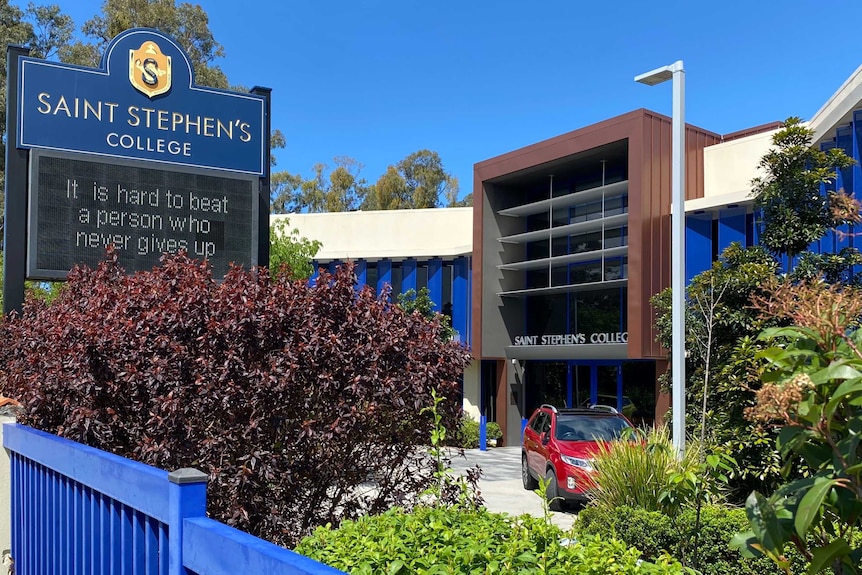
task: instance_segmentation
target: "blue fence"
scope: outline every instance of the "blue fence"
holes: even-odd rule
[[[194,469],[183,469],[170,473],[24,426],[5,424],[3,430],[3,443],[11,458],[12,550],[16,575],[235,575],[239,573],[265,573],[275,575],[335,575],[341,572],[206,517],[206,475]]]

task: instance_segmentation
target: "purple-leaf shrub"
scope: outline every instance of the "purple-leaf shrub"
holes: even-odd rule
[[[71,272],[66,288],[51,305],[30,299],[20,314],[0,323],[0,394],[16,398],[25,406],[22,423],[167,470],[193,466],[209,474],[208,512],[212,517],[279,544],[291,545],[313,527],[384,510],[395,504],[411,506],[433,480],[434,465],[425,454],[433,421],[421,408],[432,405],[431,390],[448,399],[442,406],[447,428],[455,430],[459,413],[459,379],[470,360],[468,352],[454,342],[442,342],[440,322],[405,312],[368,289],[356,290],[352,265],[346,263],[333,276],[323,271],[313,288],[285,276],[232,268],[222,282],[214,281],[208,265],[181,255],[165,256],[159,268],[129,276],[121,269],[112,250],[96,270],[80,267]]]

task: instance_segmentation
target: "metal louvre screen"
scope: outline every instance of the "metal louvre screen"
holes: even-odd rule
[[[16,453],[11,453],[11,476],[13,499],[13,555],[16,573],[23,575],[39,575],[50,573],[75,575],[124,573],[143,575],[166,575],[168,571],[168,526],[161,522],[55,471]]]
[[[151,269],[165,252],[174,253],[184,249],[195,259],[206,259],[212,264],[214,277],[223,277],[231,262],[246,267],[256,265],[256,245],[257,177],[198,170],[180,171],[151,167],[128,161],[97,162],[64,155],[34,154],[31,160],[29,222],[28,276],[32,279],[64,279],[68,271],[77,263],[95,267],[105,256],[106,247],[111,243],[116,248],[120,264],[130,273]]]

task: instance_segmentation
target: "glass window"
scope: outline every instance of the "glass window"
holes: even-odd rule
[[[604,281],[610,281],[627,278],[627,258],[610,258],[605,261],[604,276]]]
[[[391,298],[392,301],[397,302],[397,296],[402,293],[402,269],[400,265],[393,265],[391,272],[391,283],[392,287]]]
[[[377,265],[375,261],[374,263],[368,262],[366,270],[366,283],[376,294],[376,290],[378,278],[378,274]]]
[[[526,310],[527,318],[526,323],[527,335],[549,335],[566,334],[568,311],[567,307],[568,301],[568,294],[556,294],[552,295],[541,295],[526,297]]]
[[[573,210],[573,214],[571,219],[573,223],[576,222],[587,221],[597,219],[602,217],[602,204],[600,200],[575,206]]]
[[[526,272],[527,280],[526,289],[540,288],[549,287],[548,276],[548,269],[541,269],[539,270],[530,270]]]
[[[611,441],[619,438],[623,430],[630,427],[626,420],[618,416],[605,416],[561,413],[557,417],[555,433],[555,438],[566,441],[589,441],[594,440]]]
[[[605,217],[627,213],[627,195],[620,195],[622,196],[617,196],[605,198],[605,209],[604,213]]]
[[[575,254],[602,249],[601,232],[598,231],[570,236],[571,253]]]
[[[558,256],[567,255],[569,252],[569,239],[566,235],[562,237],[557,237],[553,239],[553,255]]]
[[[562,286],[568,284],[568,266],[559,266],[552,268],[552,286]]]
[[[532,231],[543,230],[548,228],[548,213],[543,211],[542,213],[534,214],[527,217],[527,232]]]
[[[427,265],[417,265],[416,274],[417,294],[422,289],[428,287],[428,269]],[[441,302],[433,302],[438,305],[441,305]]]
[[[564,207],[554,208],[553,211],[553,223],[554,227],[566,225],[570,223],[570,209],[569,205]]]
[[[451,306],[453,301],[452,288],[453,266],[450,264],[445,264],[442,269],[443,278],[442,281],[443,284],[441,309],[444,308],[447,303]]]
[[[573,285],[587,283],[598,282],[602,280],[602,268],[601,261],[572,264],[570,267],[570,272],[569,283]]]
[[[627,288],[622,288],[577,292],[569,294],[570,302],[569,332],[590,334],[597,333],[610,333],[623,332],[627,330]]]
[[[605,230],[605,240],[604,247],[607,248],[619,247],[627,245],[628,239],[628,231],[626,226],[619,228],[613,228]]]
[[[527,260],[543,259],[548,257],[548,252],[549,240],[547,239],[531,242],[526,245]]]

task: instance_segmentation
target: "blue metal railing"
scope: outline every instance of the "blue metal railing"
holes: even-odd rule
[[[210,519],[206,518],[206,475],[194,469],[183,469],[171,473],[17,424],[3,426],[3,445],[10,453],[12,517],[12,554],[17,575],[210,575],[246,573],[333,575],[341,572]]]

